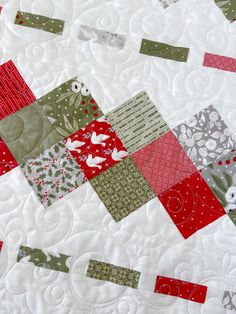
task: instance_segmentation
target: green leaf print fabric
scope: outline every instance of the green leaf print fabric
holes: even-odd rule
[[[103,114],[95,100],[94,100],[87,87],[83,83],[79,82],[77,78],[74,78],[64,83],[49,93],[38,100],[38,103],[42,109],[44,114],[57,131],[57,133],[64,137],[66,137],[74,133],[88,124],[102,116]]]
[[[61,254],[50,253],[45,250],[38,249],[27,247],[29,246],[21,246],[18,253],[17,262],[26,263],[32,263],[36,266],[57,271],[68,273],[70,269],[71,257],[67,255]]]

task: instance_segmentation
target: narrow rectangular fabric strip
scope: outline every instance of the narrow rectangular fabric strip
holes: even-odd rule
[[[169,295],[181,298],[195,302],[200,303],[205,303],[206,296],[207,292],[207,286],[197,284],[167,277],[159,276],[157,276],[156,281],[154,292],[157,293]]]
[[[63,254],[60,254],[50,253],[43,249],[38,249],[25,246],[21,246],[18,253],[17,262],[28,263],[32,263],[36,266],[57,271],[68,273],[70,269],[70,267],[71,257]]]
[[[140,53],[148,55],[176,61],[181,62],[186,62],[188,58],[189,50],[189,48],[172,46],[164,43],[158,42],[153,41],[145,39],[142,39],[141,47],[140,49]]]
[[[136,289],[137,289],[139,281],[140,276],[140,272],[126,268],[107,263],[94,260],[90,260],[89,263],[87,270],[86,276],[95,279],[107,281],[120,285],[130,287]]]
[[[3,241],[0,241],[0,254],[3,246]]]
[[[125,46],[126,40],[125,36],[110,32],[102,30],[97,29],[89,26],[84,25],[80,25],[79,37],[77,37],[81,40],[87,41],[91,41],[95,43],[100,43],[98,44],[106,45],[111,47],[115,47],[119,49],[123,49]]]
[[[203,66],[217,69],[232,72],[236,72],[236,59],[234,58],[228,57],[210,53],[205,53],[204,57]]]
[[[28,13],[26,12],[18,11],[16,15],[15,22],[14,21],[15,24],[23,26],[37,29],[56,34],[61,35],[63,31],[65,22],[62,20],[51,18],[45,16]]]

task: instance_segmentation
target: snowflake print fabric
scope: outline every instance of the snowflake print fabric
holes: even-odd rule
[[[97,119],[103,115],[98,105],[94,99],[91,95],[87,87],[76,78],[74,78],[59,86],[55,89],[49,93],[38,100],[37,102],[42,109],[44,114],[48,119],[55,129],[61,136],[66,137],[84,127],[91,122]]]
[[[46,150],[35,159],[28,160],[28,162],[20,166],[29,183],[33,188],[42,204],[47,207],[54,203],[56,200],[60,199],[81,185],[86,181],[84,174],[79,168],[69,151],[61,141],[50,148]]]
[[[181,124],[172,130],[173,131],[180,143],[192,161],[198,169],[199,169],[217,159],[221,158],[222,155],[225,155],[231,151],[235,146],[235,137],[222,119],[217,111],[212,107],[214,106],[210,106],[195,115],[189,120]]]
[[[106,119],[103,117],[91,123],[84,128],[75,133],[69,137],[65,140],[65,144],[70,151],[79,166],[84,172],[87,179],[91,179],[108,168],[123,160],[128,154],[123,144],[116,134],[116,133]]]

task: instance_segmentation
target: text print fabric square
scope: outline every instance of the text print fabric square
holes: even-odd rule
[[[235,137],[220,116],[216,109],[215,110],[212,105],[196,114],[189,120],[180,124],[180,125],[173,129],[173,131],[182,146],[194,164],[199,169],[226,154],[235,147]]]

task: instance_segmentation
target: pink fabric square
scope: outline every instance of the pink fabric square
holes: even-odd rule
[[[0,66],[0,120],[9,115],[34,102],[36,99],[32,92],[25,82],[15,66],[12,61],[9,61],[4,64]]]
[[[227,57],[218,55],[217,54],[205,53],[204,57],[203,66],[210,67],[226,71],[235,72],[236,72],[236,59],[234,58]]]
[[[137,165],[140,171],[144,176],[150,185],[157,195],[164,192],[187,177],[198,171],[182,148],[172,131],[169,132],[157,139],[138,151],[131,155]]]

